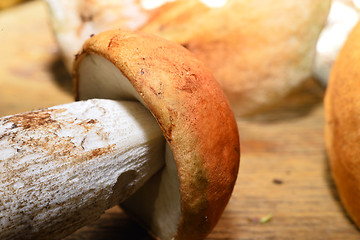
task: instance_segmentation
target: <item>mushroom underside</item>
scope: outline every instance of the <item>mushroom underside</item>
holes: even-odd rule
[[[166,144],[165,157],[165,164],[162,170],[155,175],[147,182],[133,195],[121,204],[126,212],[140,221],[151,233],[162,239],[172,239],[176,233],[181,213],[180,202],[180,186],[177,169],[172,153],[168,144]],[[78,97],[80,100],[92,98],[104,98],[120,100],[140,101],[145,107],[145,103],[129,81],[116,66],[105,58],[96,54],[88,54],[83,57],[78,69]]]

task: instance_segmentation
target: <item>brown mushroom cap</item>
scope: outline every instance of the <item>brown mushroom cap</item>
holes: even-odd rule
[[[95,35],[86,42],[75,63],[75,84],[77,99],[95,98],[138,99],[148,108],[158,122],[170,148],[175,162],[179,186],[179,216],[174,219],[156,219],[157,223],[150,217],[140,220],[155,235],[165,239],[170,239],[175,236],[175,239],[203,239],[213,229],[230,198],[237,176],[240,156],[239,139],[237,125],[229,104],[219,85],[209,70],[186,49],[177,44],[149,34],[116,30],[112,30]],[[122,206],[134,216],[140,217],[142,211],[156,211],[163,206],[156,205],[157,197],[162,196],[163,192],[172,185],[162,188],[148,190],[148,193],[139,193],[140,196],[148,195],[149,199],[138,199],[139,205],[133,207],[131,203],[136,201],[136,195]],[[124,77],[118,78],[111,73],[107,74],[109,69],[116,69],[119,75]],[[136,91],[127,91],[127,79]],[[163,225],[167,228],[173,226],[175,232],[168,232]],[[103,72],[99,72],[103,63],[106,65]],[[171,216],[172,206],[167,206]],[[162,214],[168,209],[161,209]]]
[[[113,0],[92,1],[76,0],[66,0],[67,4],[51,5],[54,29],[62,51],[66,55],[66,62],[72,62],[74,54],[90,34],[114,28],[145,31],[184,45],[208,66],[222,87],[229,100],[233,110],[237,116],[243,116],[267,110],[308,79],[311,75],[317,39],[326,21],[330,6],[330,0],[302,0],[284,1],[272,0],[268,1],[258,0],[249,1],[245,0],[229,0],[221,7],[209,7],[199,0],[179,0],[173,1],[151,10],[144,9],[140,0],[120,1],[115,5]],[[75,19],[74,21],[65,21],[58,12],[67,14]],[[110,16],[118,16],[113,19],[108,17],[110,11]],[[84,20],[84,16],[90,16]]]
[[[343,204],[351,217],[358,226],[360,226],[360,206],[359,202],[360,196],[360,150],[359,146],[360,142],[360,23],[358,23],[349,36],[337,58],[331,72],[325,99],[325,114],[326,118],[325,135],[326,146],[333,177]]]

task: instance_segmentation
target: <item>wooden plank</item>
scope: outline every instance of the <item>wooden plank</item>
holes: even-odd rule
[[[33,1],[21,5],[0,11],[0,116],[7,115],[34,109],[46,107],[62,103],[74,101],[71,92],[71,80],[69,75],[65,70],[59,58],[57,46],[48,23],[45,5],[42,1]]]
[[[322,102],[323,90],[310,80],[305,86],[281,103],[268,114],[238,121],[242,148],[241,167],[233,195],[220,221],[208,238],[209,240],[232,239],[320,239],[360,239],[359,231],[348,218],[341,205],[331,176],[325,152],[323,134],[324,123]],[[0,12],[0,116],[72,101],[70,77],[59,59],[58,50],[47,21],[47,16],[44,4],[40,1],[33,1],[21,6]],[[149,235],[123,213],[119,207],[114,207],[106,212],[97,222],[83,228],[65,239],[67,240],[86,239],[151,239]],[[260,219],[269,215],[273,216],[265,223],[260,223]]]

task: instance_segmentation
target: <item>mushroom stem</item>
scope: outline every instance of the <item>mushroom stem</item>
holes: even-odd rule
[[[157,123],[149,112],[138,102],[121,102],[109,100],[88,100],[0,118],[0,239],[50,239],[60,239],[81,227],[98,218],[106,209],[125,200],[144,184],[148,179],[161,169],[164,164],[165,141]]]

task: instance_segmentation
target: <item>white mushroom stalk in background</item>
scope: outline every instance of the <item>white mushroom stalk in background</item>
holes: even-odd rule
[[[355,25],[359,20],[360,6],[360,0],[333,0],[326,25],[319,38],[316,48],[316,52],[315,59],[313,67],[313,72],[315,77],[325,86],[327,85],[328,78],[334,62],[348,35]]]
[[[152,11],[143,7],[139,0],[95,0],[90,2],[85,0],[46,0],[50,10],[53,29],[57,34],[57,39],[61,46],[66,46],[62,52],[66,65],[69,70],[72,69],[73,60],[75,55],[81,47],[85,40],[89,38],[92,34],[96,34],[105,30],[116,28],[131,30],[134,30],[138,28],[148,21],[152,14]]]
[[[50,236],[54,239],[61,237],[95,220],[107,209],[125,200],[137,190],[157,172],[164,166],[165,141],[158,125],[150,113],[139,103],[133,102],[106,100],[87,100],[31,112],[0,118],[0,212],[0,239],[45,239]]]

